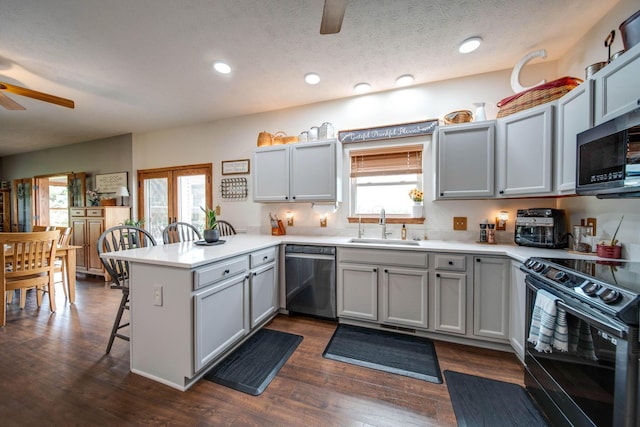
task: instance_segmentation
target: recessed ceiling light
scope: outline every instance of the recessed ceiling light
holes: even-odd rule
[[[372,89],[371,88],[370,84],[363,82],[361,83],[359,83],[354,86],[354,91],[357,93],[365,93],[370,91]]]
[[[480,45],[482,41],[482,38],[478,37],[472,37],[465,40],[460,44],[459,48],[459,52],[462,53],[468,53],[472,52],[477,49]]]
[[[414,82],[414,78],[411,74],[407,74],[401,76],[396,79],[396,84],[399,86],[407,86],[413,83]]]
[[[213,63],[213,68],[218,72],[222,74],[229,74],[231,71],[231,67],[226,63],[221,61],[217,61]]]
[[[304,78],[306,83],[312,85],[318,84],[320,81],[320,76],[316,73],[307,73]]]

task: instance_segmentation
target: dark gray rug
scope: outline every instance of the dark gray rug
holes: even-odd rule
[[[337,328],[327,347],[323,353],[323,357],[330,359],[401,375],[435,383],[443,383],[433,342],[429,339],[402,334],[341,324]]]
[[[480,427],[484,426],[491,427],[515,427],[520,426],[527,427],[548,426],[548,424],[525,389],[519,385],[446,370],[444,374],[454,410],[459,427]]]
[[[222,361],[203,376],[203,378],[242,392],[256,396],[261,394],[267,387],[303,339],[301,336],[268,329],[261,329]]]

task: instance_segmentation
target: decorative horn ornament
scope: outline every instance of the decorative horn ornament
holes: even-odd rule
[[[535,51],[531,52],[523,57],[515,66],[512,72],[511,77],[511,86],[514,93],[518,93],[539,85],[546,83],[544,79],[532,86],[526,87],[520,85],[519,78],[521,70],[530,60],[537,57],[546,58],[547,54],[545,49]]]

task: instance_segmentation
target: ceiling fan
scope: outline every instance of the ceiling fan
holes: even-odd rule
[[[347,0],[325,0],[320,30],[320,34],[335,34],[340,32],[346,8]]]
[[[25,110],[24,107],[7,96],[3,92],[7,92],[51,103],[73,109],[75,105],[74,101],[37,91],[17,86],[2,82],[0,82],[0,105],[9,110]]]

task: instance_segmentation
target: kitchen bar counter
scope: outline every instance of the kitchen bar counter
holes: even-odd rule
[[[520,246],[513,244],[481,244],[473,242],[430,240],[418,241],[419,246],[411,246],[402,244],[376,243],[351,243],[352,237],[313,236],[291,235],[280,236],[239,234],[232,236],[225,236],[220,240],[226,240],[224,244],[209,246],[200,246],[189,242],[136,249],[101,255],[105,257],[147,264],[152,264],[190,269],[199,267],[213,262],[280,244],[296,244],[319,245],[397,250],[450,252],[472,254],[479,254],[505,256],[521,262],[530,257],[554,257],[600,259],[596,255],[574,253],[568,250],[535,248]]]

